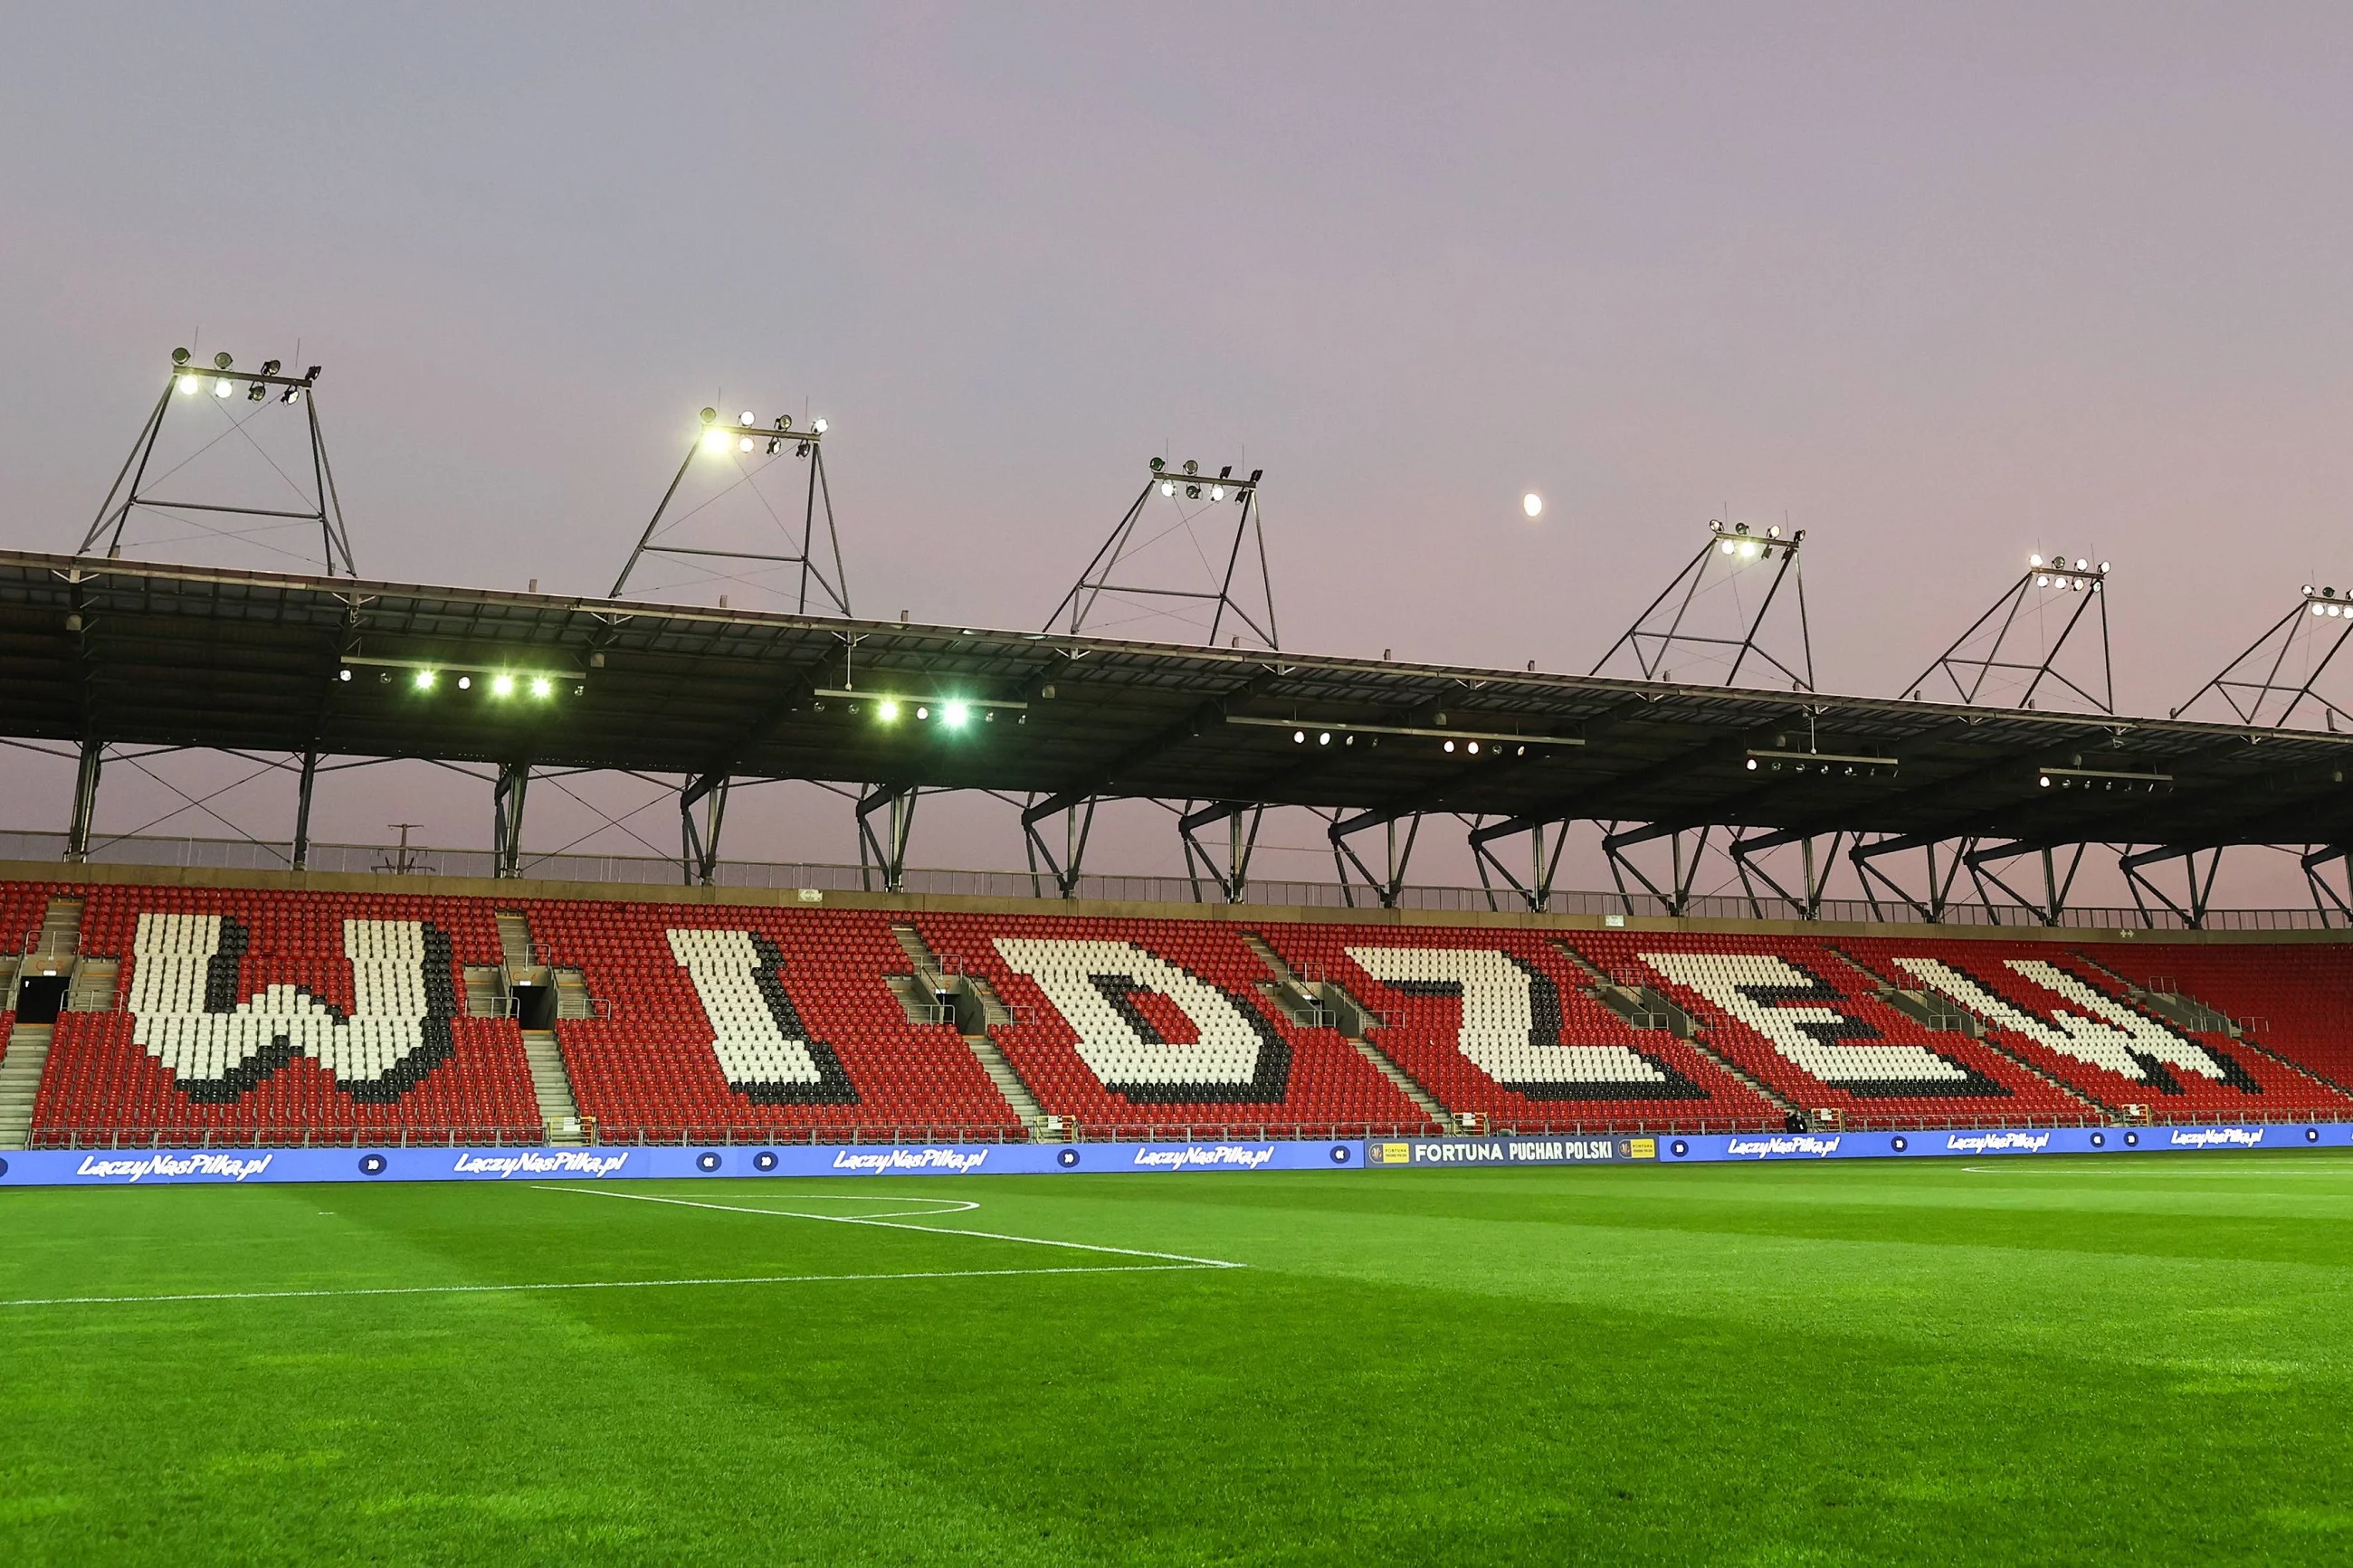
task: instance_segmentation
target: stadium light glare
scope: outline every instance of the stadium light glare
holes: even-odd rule
[[[2040,569],[2043,564],[2043,558],[2038,553],[2030,555],[2030,568]]]
[[[968,705],[961,701],[951,701],[944,706],[942,713],[943,722],[948,726],[960,728],[967,721],[970,712]]]
[[[214,388],[215,396],[225,399],[233,395],[234,386],[229,378],[223,376],[216,379]]]
[[[1543,497],[1535,492],[1529,492],[1524,495],[1522,503],[1525,515],[1531,519],[1540,517],[1544,508]]]
[[[751,453],[754,448],[754,442],[751,437],[745,437],[741,438],[738,448],[744,453]]]
[[[729,445],[727,434],[722,429],[714,427],[707,431],[702,439],[703,447],[708,452],[714,454],[724,454]]]
[[[193,395],[199,390],[200,383],[199,377],[193,374],[182,373],[176,378],[179,391],[185,395]]]
[[[535,698],[546,698],[553,694],[553,682],[549,678],[542,677],[533,679],[531,688],[531,694]]]
[[[436,674],[432,669],[417,669],[412,678],[414,687],[419,690],[429,689],[435,685]]]
[[[893,722],[900,717],[900,706],[895,700],[886,700],[878,704],[876,711],[879,719],[885,722]]]
[[[491,687],[492,694],[499,697],[505,697],[512,695],[515,686],[512,676],[501,674],[494,677]]]

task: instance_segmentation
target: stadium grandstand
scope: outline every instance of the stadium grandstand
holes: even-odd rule
[[[0,739],[75,760],[66,834],[21,834],[0,878],[8,1051],[0,1064],[0,1145],[988,1143],[1957,1128],[2353,1121],[2345,1046],[2347,768],[2353,746],[2317,685],[2353,617],[2334,586],[2306,587],[2287,615],[2180,710],[2155,720],[2114,711],[2103,562],[2037,558],[1918,679],[1883,699],[1816,690],[1801,579],[1805,532],[1712,522],[1695,554],[1588,674],[1558,675],[1305,656],[1280,647],[1256,471],[1160,462],[1039,633],[854,618],[823,466],[826,422],[722,420],[712,409],[607,599],[382,583],[357,576],[317,423],[319,373],[204,371],[182,353],[115,489],[75,554],[0,552]],[[317,460],[307,510],[323,571],[296,575],[128,559],[145,472],[179,390],[207,381],[290,410]],[[92,830],[109,760],[180,750],[268,758],[300,780],[286,848],[204,866]],[[797,536],[756,561],[796,584],[793,610],[753,611],[620,597],[637,572],[707,552],[664,518],[702,454],[741,454],[805,473]],[[313,791],[340,770],[398,758],[470,767],[491,784],[492,849],[471,858],[312,845]],[[529,782],[596,771],[678,779],[679,860],[594,863],[523,854]],[[853,795],[860,865],[805,869],[722,858],[730,790],[772,780],[818,781]],[[956,881],[909,865],[919,798],[980,791],[1018,808],[1028,868]],[[1085,868],[1094,808],[1124,798],[1170,805],[1190,874],[1142,886]],[[2245,845],[2289,851],[2314,899],[2302,913],[2212,908],[2219,857]],[[1251,879],[1258,824],[1282,807],[1323,820],[1336,875],[1321,887]],[[1208,535],[1223,573],[1196,588],[1152,579],[1136,543],[1155,506]],[[1201,612],[1194,641],[1139,642],[1089,630],[1106,605],[1155,598]],[[1408,882],[1415,843],[1459,822],[1482,885],[1442,890]],[[1615,891],[1578,895],[1553,885],[1571,826],[1597,825]],[[2088,852],[2112,846],[2132,907],[2087,910],[2071,896]],[[1737,897],[1698,891],[1709,858],[1737,874]],[[1841,865],[1863,896],[1827,896]]]

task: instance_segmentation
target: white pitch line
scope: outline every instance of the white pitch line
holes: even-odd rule
[[[799,1283],[905,1280],[1196,1270],[1240,1266],[1201,1262],[1155,1264],[786,1276],[332,1289],[0,1300],[0,1308],[429,1295],[796,1284]]]
[[[833,1215],[711,1203],[627,1192],[609,1187],[583,1187],[533,1183],[541,1190],[573,1193],[712,1210],[899,1229],[927,1234],[960,1236],[1121,1256],[1165,1259],[1197,1267],[1221,1268],[1246,1268],[1243,1263],[1146,1249],[1130,1248],[951,1227],[919,1226],[874,1216]]]

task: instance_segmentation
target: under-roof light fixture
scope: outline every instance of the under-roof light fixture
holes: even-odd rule
[[[900,706],[897,701],[886,699],[877,704],[876,712],[878,719],[884,722],[895,722],[900,716]]]
[[[533,697],[542,699],[547,698],[553,694],[554,687],[552,679],[545,677],[533,678],[531,683],[531,693]]]
[[[504,697],[512,696],[515,689],[515,683],[512,675],[501,674],[492,678],[491,691],[494,696]]]
[[[948,727],[960,728],[967,722],[971,711],[969,705],[960,700],[951,700],[944,705],[942,710],[942,721]]]
[[[412,683],[415,688],[421,690],[429,689],[434,686],[437,679],[435,670],[427,668],[419,668],[412,675]]]

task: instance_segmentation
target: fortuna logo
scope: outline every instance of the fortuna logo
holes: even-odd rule
[[[1247,1146],[1221,1145],[1211,1148],[1190,1146],[1181,1150],[1137,1150],[1133,1161],[1134,1167],[1176,1170],[1190,1168],[1232,1168],[1255,1169],[1269,1162],[1273,1152],[1272,1145]]]
[[[454,1174],[494,1174],[502,1180],[515,1174],[578,1174],[602,1176],[619,1171],[629,1157],[627,1152],[605,1155],[575,1151],[551,1153],[527,1152],[497,1155],[461,1154],[453,1164]]]
[[[132,1184],[149,1175],[166,1177],[201,1176],[241,1181],[267,1171],[274,1156],[265,1154],[248,1158],[227,1153],[207,1152],[177,1157],[160,1153],[134,1160],[104,1160],[87,1155],[74,1173],[101,1179],[127,1178]]]
[[[2170,1143],[2176,1147],[2210,1147],[2218,1145],[2253,1147],[2262,1143],[2263,1133],[2262,1129],[2220,1128],[2190,1131],[2176,1130],[2171,1133]]]
[[[1734,1137],[1727,1140],[1726,1153],[1764,1157],[1768,1155],[1808,1154],[1825,1157],[1836,1152],[1841,1142],[1839,1137],[1823,1138],[1803,1135],[1745,1139]]]
[[[986,1149],[966,1151],[951,1148],[894,1149],[884,1151],[865,1152],[838,1151],[831,1164],[835,1170],[877,1173],[892,1171],[947,1171],[965,1174],[980,1167],[988,1154]]]
[[[2033,1133],[2011,1131],[1964,1136],[1947,1134],[1947,1152],[1987,1152],[2008,1151],[2040,1152],[2047,1147],[2051,1136],[2048,1132]]]

